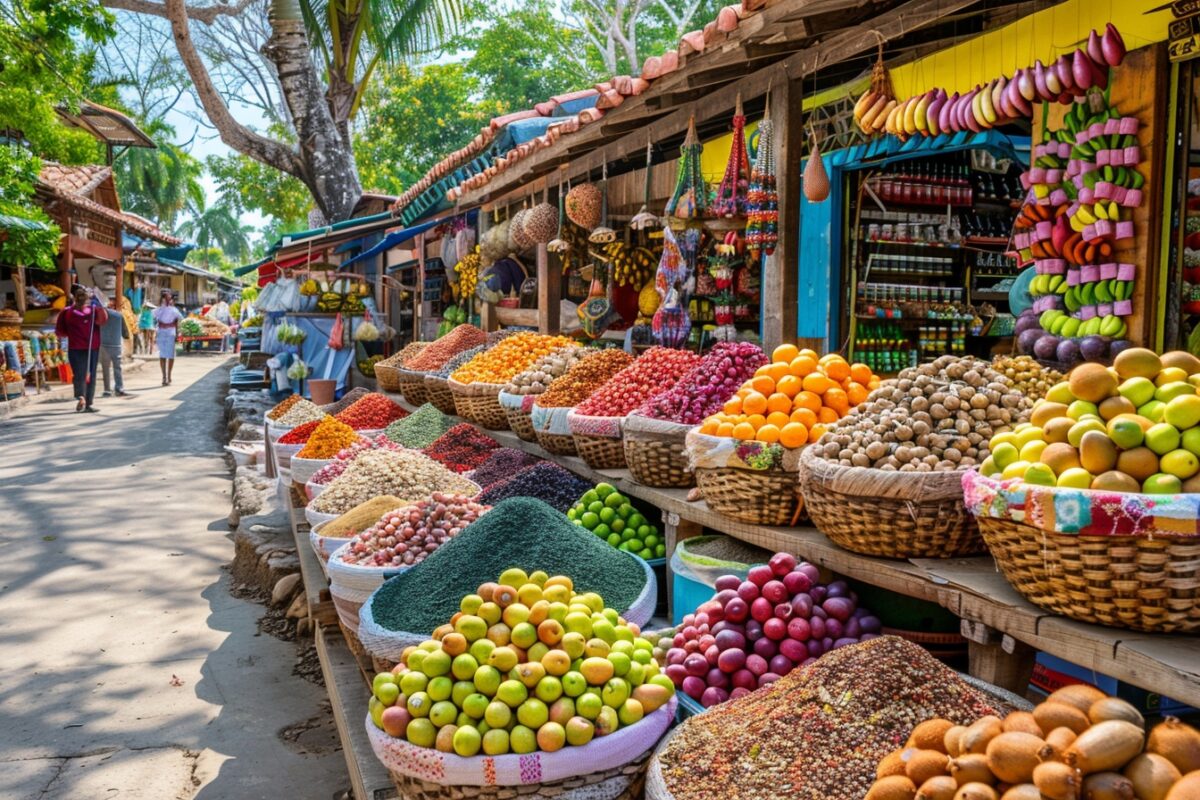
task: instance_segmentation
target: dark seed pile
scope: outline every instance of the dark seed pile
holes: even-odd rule
[[[500,444],[495,439],[481,432],[470,423],[461,423],[451,428],[434,442],[424,449],[425,454],[457,473],[467,472],[481,465]]]
[[[388,425],[383,434],[389,439],[408,448],[421,449],[429,446],[453,426],[453,420],[431,404],[425,403],[411,414]]]
[[[391,630],[427,635],[458,612],[462,598],[483,583],[495,580],[506,569],[517,566],[529,572],[540,569],[551,575],[570,576],[577,592],[597,591],[611,607],[624,611],[635,601],[645,586],[645,573],[639,562],[570,522],[566,517],[536,499],[514,498],[501,503],[436,550],[422,562],[385,583],[374,595],[373,606],[376,623]]]
[[[321,406],[322,410],[331,415],[336,415],[352,405],[360,399],[371,392],[363,387],[356,387],[347,392],[342,398],[330,404]]]
[[[806,668],[797,669],[767,687],[717,706],[684,722],[657,759],[667,788],[676,800],[711,800],[714,786],[721,787],[720,796],[729,800],[776,798],[780,800],[861,800],[872,785],[878,761],[904,743],[917,723],[937,716],[961,725],[997,711],[988,699],[921,648],[897,637],[887,636],[833,650]]]
[[[432,373],[442,378],[448,378],[450,374],[456,370],[461,366],[488,347],[488,345],[480,345],[469,349],[455,355],[441,367]]]
[[[502,447],[492,451],[481,465],[475,469],[471,479],[486,490],[490,486],[499,481],[508,479],[521,470],[542,460],[535,455],[513,448],[506,448]]]
[[[556,464],[543,461],[520,471],[507,480],[490,485],[479,495],[479,501],[492,506],[505,499],[513,497],[528,497],[540,500],[563,514],[575,504],[583,493],[592,488],[592,484]]]

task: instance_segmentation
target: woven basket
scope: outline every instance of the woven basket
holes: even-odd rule
[[[378,388],[382,391],[393,392],[401,392],[400,371],[398,367],[377,363],[375,366],[375,376]]]
[[[505,412],[510,429],[517,434],[520,439],[530,442],[535,442],[537,438],[531,422],[531,413],[518,409],[505,407]]]
[[[961,480],[963,471],[932,472],[927,473],[887,472],[870,468],[846,467],[819,458],[815,449],[807,447],[801,457],[800,484],[806,510],[817,528],[839,546],[856,553],[893,558],[950,558],[982,553],[985,549],[974,516],[968,512],[963,502]]]
[[[985,541],[1003,575],[1014,588],[1034,605],[1079,621],[1143,631],[1192,633],[1200,629],[1200,537],[1173,537],[1159,533],[1149,536],[1096,536],[1056,533],[1010,520],[981,516],[978,521]]]
[[[607,437],[591,436],[575,433],[573,436],[576,449],[580,457],[590,468],[598,470],[605,469],[623,469],[627,468],[625,452],[622,439],[615,439]]]
[[[577,453],[573,436],[560,434],[554,434],[536,430],[535,434],[537,441],[542,448],[551,454],[560,455],[576,455]]]
[[[639,483],[651,487],[667,487],[688,488],[695,485],[695,475],[687,469],[688,462],[682,437],[678,442],[643,440],[626,437],[622,440],[624,456],[632,477]]]
[[[399,389],[408,403],[414,406],[420,406],[429,401],[429,393],[425,381],[426,373],[402,369],[398,369],[398,375]]]
[[[454,400],[458,415],[487,429],[501,431],[509,430],[508,418],[504,408],[499,402],[498,395],[503,386],[498,384],[483,384],[479,383],[463,384],[450,380],[449,384]]]
[[[652,747],[634,761],[620,767],[579,776],[557,782],[516,786],[443,786],[394,772],[389,773],[400,797],[406,800],[515,800],[519,798],[553,798],[557,800],[641,800],[648,762],[655,751]]]
[[[339,619],[339,627],[344,638],[351,652],[358,658],[370,658],[355,632]]]
[[[424,381],[427,393],[427,401],[447,415],[457,415],[457,411],[454,396],[448,385],[448,379],[432,375],[426,375]]]
[[[705,501],[712,510],[730,518],[759,525],[786,526],[792,524],[800,503],[799,490],[795,474],[781,469],[755,470],[734,467],[708,468],[698,467],[695,471],[696,481]]]

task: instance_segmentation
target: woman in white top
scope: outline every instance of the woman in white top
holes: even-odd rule
[[[176,341],[179,321],[184,317],[174,303],[173,296],[169,290],[163,290],[161,297],[161,303],[152,313],[157,326],[156,342],[158,350],[163,387],[171,383],[171,374],[175,357]]]

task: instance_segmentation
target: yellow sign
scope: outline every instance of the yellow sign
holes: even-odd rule
[[[1200,56],[1200,11],[1200,3],[1197,8],[1191,11],[1193,16],[1171,22],[1168,27],[1168,53],[1171,61],[1184,61]]]

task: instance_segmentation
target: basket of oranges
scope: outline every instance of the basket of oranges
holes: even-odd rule
[[[880,381],[865,364],[849,364],[840,354],[819,355],[787,343],[774,349],[771,362],[759,368],[718,413],[711,415],[687,437],[688,458],[704,500],[718,513],[753,524],[776,525],[794,524],[803,506],[798,490],[799,452],[808,442],[817,440],[827,428],[864,400]]]

